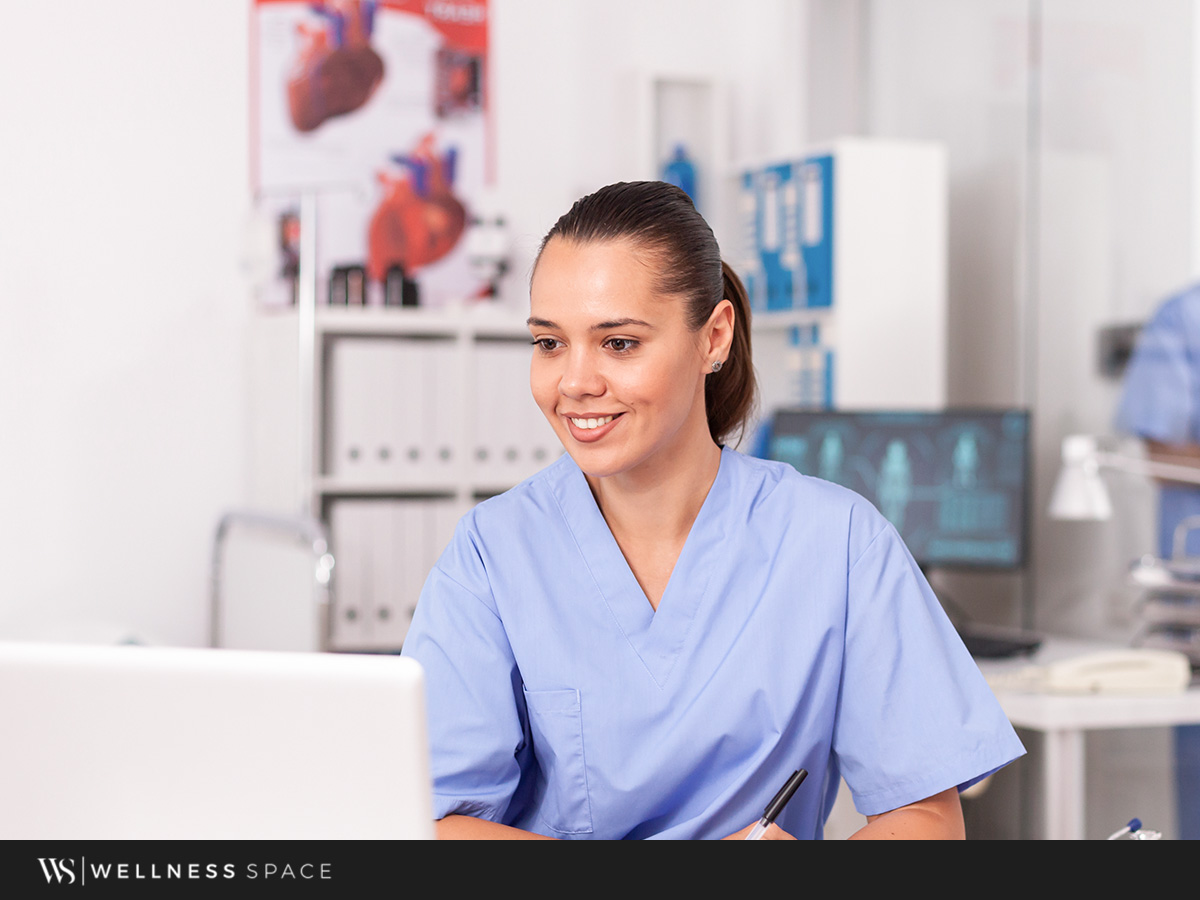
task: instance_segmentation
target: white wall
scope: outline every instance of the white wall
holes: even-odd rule
[[[0,537],[5,571],[0,583],[0,633],[64,633],[84,637],[130,632],[166,642],[195,643],[202,637],[207,543],[219,510],[241,497],[246,413],[243,402],[246,305],[235,270],[239,227],[247,202],[246,12],[243,0],[184,5],[136,0],[115,5],[66,0],[50,9],[38,4],[7,4],[4,50],[0,59],[0,289],[0,376],[5,386],[0,393]]]
[[[637,126],[637,73],[658,72],[705,75],[728,82],[732,109],[730,143],[724,154],[731,159],[792,153],[804,143],[803,57],[797,50],[806,38],[805,5],[797,0],[758,0],[751,4],[733,4],[717,0],[595,0],[565,3],[560,0],[492,0],[493,81],[498,149],[497,205],[510,213],[518,255],[507,299],[516,304],[527,303],[528,265],[542,236],[577,198],[605,184],[650,176],[640,168]]]
[[[251,329],[251,299],[237,267],[248,198],[248,71],[250,0],[219,0],[189,5],[143,0],[114,4],[61,0],[50,12],[37,3],[6,7],[0,95],[0,376],[6,386],[0,394],[0,537],[5,569],[0,584],[0,633],[106,639],[130,634],[165,643],[197,644],[205,638],[210,537],[221,510],[267,499],[279,507],[294,480],[256,481],[251,445],[276,447],[281,458],[297,447],[287,395],[275,392],[277,408],[256,408],[247,387],[277,355],[260,344],[287,340],[286,323]],[[637,177],[630,89],[637,69],[701,72],[728,80],[735,105],[730,155],[784,154],[801,145],[804,5],[793,0],[762,0],[742,6],[714,0],[493,0],[492,44],[498,175],[494,204],[509,213],[517,243],[517,261],[505,293],[511,304],[525,303],[525,279],[536,241],[577,196],[610,181]]]

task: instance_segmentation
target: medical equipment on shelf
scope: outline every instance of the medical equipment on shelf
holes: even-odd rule
[[[1187,557],[1186,550],[1187,533],[1200,527],[1200,515],[1182,519],[1174,531],[1171,558],[1165,560],[1146,555],[1132,564],[1129,577],[1132,585],[1145,589],[1137,605],[1142,627],[1133,642],[1138,647],[1173,651],[1183,654],[1193,667],[1200,666],[1200,557]],[[1111,469],[1148,477],[1200,484],[1200,468],[1163,462],[1104,449],[1094,436],[1073,435],[1063,439],[1063,464],[1048,507],[1051,518],[1063,520],[1106,520],[1112,517],[1112,505],[1100,474],[1101,469]]]
[[[1200,557],[1190,557],[1186,555],[1187,539],[1190,532],[1200,527],[1200,516],[1190,516],[1180,521],[1173,534],[1172,557],[1166,560],[1147,555],[1132,563],[1130,570],[1130,582],[1144,590],[1138,602],[1138,615],[1142,627],[1133,642],[1141,647],[1174,651],[1184,655],[1193,667],[1200,666]]]

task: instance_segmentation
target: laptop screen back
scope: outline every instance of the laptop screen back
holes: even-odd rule
[[[0,718],[5,732],[0,749],[0,839],[242,839],[431,838],[434,832],[422,670],[414,661],[395,656],[0,643]]]

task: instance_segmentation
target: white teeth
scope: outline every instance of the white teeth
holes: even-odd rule
[[[571,418],[571,422],[578,428],[586,430],[591,430],[606,424],[612,421],[614,417],[612,415],[602,418]]]

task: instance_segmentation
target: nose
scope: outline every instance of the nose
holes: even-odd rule
[[[566,354],[565,365],[559,384],[559,393],[565,397],[573,399],[600,396],[606,391],[606,382],[593,356],[584,349],[574,349]]]

